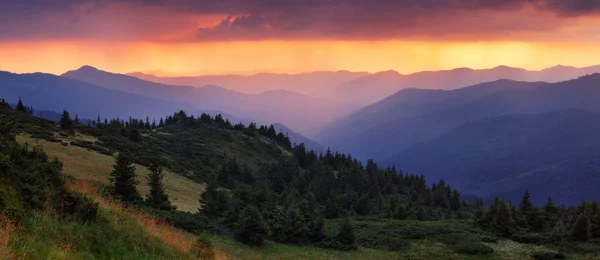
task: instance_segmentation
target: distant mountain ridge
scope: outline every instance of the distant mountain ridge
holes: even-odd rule
[[[425,71],[408,74],[402,74],[392,70],[374,73],[341,71],[335,72],[321,72],[294,74],[257,74],[248,76],[230,75],[215,75],[183,77],[159,77],[142,73],[130,73],[130,75],[151,81],[169,84],[200,86],[215,84],[233,90],[248,93],[257,93],[267,90],[284,89],[317,97],[322,97],[350,103],[360,106],[368,105],[378,101],[400,90],[408,88],[433,89],[442,89],[449,90],[501,79],[536,82],[541,81],[552,83],[579,77],[588,74],[600,72],[600,65],[580,68],[559,65],[538,71],[504,66],[499,66],[488,69],[481,69],[459,68],[449,70]]]
[[[441,101],[437,100],[439,92],[432,92],[428,90],[414,90],[424,96],[421,104],[413,106],[393,101],[391,106],[385,102],[402,98],[407,92],[401,91],[397,95],[356,113],[356,117],[351,116],[344,122],[317,138],[322,144],[331,146],[339,150],[351,153],[360,158],[384,159],[402,151],[417,143],[433,138],[444,132],[467,122],[493,116],[520,113],[537,113],[566,108],[576,108],[583,109],[593,112],[600,112],[600,81],[600,74],[594,74],[576,79],[557,83],[540,83],[501,81],[492,82],[461,89],[443,92],[448,98]],[[333,139],[338,131],[334,129],[359,129],[347,135],[342,135],[341,138]],[[379,116],[373,116],[369,110],[384,107],[383,111],[379,112]],[[396,118],[382,122],[378,121],[378,117]],[[335,141],[331,143],[322,142],[328,140]],[[407,107],[400,110],[399,106]],[[473,93],[468,95],[464,91]],[[360,116],[362,112],[367,116]],[[474,98],[464,98],[470,96]]]
[[[519,200],[525,190],[530,190],[534,203],[543,204],[549,195],[558,203],[577,204],[583,199],[589,200],[596,199],[600,194],[596,187],[600,184],[600,115],[578,109],[562,109],[533,115],[508,115],[488,118],[467,123],[435,138],[416,145],[391,158],[387,162],[412,172],[422,173],[429,179],[443,178],[464,192],[483,197],[501,196],[515,202]]]
[[[62,76],[118,90],[163,100],[187,104],[197,109],[214,110],[223,111],[232,115],[265,124],[270,124],[274,122],[280,122],[307,135],[314,134],[317,130],[328,122],[350,110],[349,105],[301,94],[287,90],[275,90],[263,92],[256,94],[245,94],[214,85],[207,85],[200,87],[169,85],[142,80],[131,76],[107,72],[88,66],[84,66],[77,70],[66,72]]]

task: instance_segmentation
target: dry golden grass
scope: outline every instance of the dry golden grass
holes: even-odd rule
[[[83,193],[88,195],[102,207],[110,211],[117,219],[121,216],[125,215],[133,220],[148,234],[159,239],[166,245],[185,255],[195,258],[207,254],[202,250],[215,250],[215,259],[230,259],[225,253],[217,249],[212,249],[200,247],[196,241],[196,236],[173,227],[153,217],[148,215],[141,211],[125,207],[118,201],[101,196],[101,192],[94,182],[87,180],[68,181],[66,187],[71,190]]]
[[[11,237],[12,234],[15,229],[15,223],[12,221],[6,216],[2,214],[0,214],[0,259],[11,259],[12,257],[12,253],[9,244]]]
[[[50,142],[38,139],[33,139],[26,135],[18,135],[17,139],[21,144],[26,142],[31,146],[41,146],[43,149],[51,158],[56,157],[64,163],[63,169],[63,173],[81,180],[88,180],[104,184],[109,184],[109,175],[112,170],[114,163],[114,158],[110,156],[105,155],[83,148],[75,146],[64,146],[60,143]],[[178,174],[167,171],[166,172],[163,182],[166,191],[173,205],[177,206],[178,210],[192,212],[196,212],[200,206],[199,200],[200,196],[204,190],[204,185],[198,183]],[[138,188],[143,197],[148,193],[149,188],[145,179],[149,171],[146,167],[140,165],[136,165],[139,183]],[[78,135],[71,140],[76,140],[98,141],[91,137],[82,135]]]

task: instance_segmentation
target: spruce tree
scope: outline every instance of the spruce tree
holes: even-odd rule
[[[16,107],[16,111],[23,112],[28,112],[27,109],[22,102],[21,97],[19,97],[18,103]]]
[[[494,227],[500,234],[504,235],[508,235],[512,234],[514,227],[514,220],[510,209],[504,200],[501,200],[498,205],[496,213],[494,219]]]
[[[346,216],[340,225],[338,233],[336,237],[338,242],[340,243],[342,247],[341,249],[350,250],[352,250],[357,249],[356,240],[353,231],[353,225],[350,218]]]
[[[213,181],[209,181],[204,192],[201,196],[199,201],[202,205],[199,211],[200,213],[210,217],[216,218],[223,217],[231,205],[231,201],[229,196],[225,192],[218,189],[218,185]]]
[[[61,129],[68,131],[73,131],[74,125],[74,124],[67,110],[64,110],[62,116],[61,114],[60,125]]]
[[[368,215],[370,212],[370,208],[368,196],[365,194],[363,194],[355,204],[354,207],[355,212],[359,215],[363,215],[361,216]]]
[[[590,219],[589,218],[585,213],[580,213],[573,227],[571,234],[571,238],[576,241],[583,242],[587,241],[592,238],[590,237],[592,236],[591,231]]]
[[[146,177],[150,190],[145,200],[146,204],[154,208],[165,210],[169,210],[173,209],[171,204],[166,193],[165,193],[162,181],[165,175],[163,171],[162,167],[157,164],[153,164],[149,167],[150,173]]]
[[[242,242],[251,245],[262,245],[269,232],[268,228],[263,219],[260,213],[256,207],[251,204],[244,209],[240,213],[239,217],[235,225],[235,229],[234,234],[237,239]]]
[[[533,207],[534,207],[531,201],[530,194],[527,190],[524,195],[520,205],[520,209],[519,209],[521,214],[526,217],[528,215],[533,211]]]
[[[395,210],[394,218],[399,220],[406,219],[408,214],[408,211],[406,207],[403,203],[400,203],[397,207],[396,212]]]
[[[116,163],[110,175],[110,180],[115,194],[123,201],[129,202],[133,202],[140,201],[141,197],[138,192],[136,185],[138,184],[136,177],[135,167],[132,162],[128,157],[121,153],[120,152],[115,161]]]

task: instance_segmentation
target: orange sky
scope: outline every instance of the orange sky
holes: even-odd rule
[[[393,69],[405,74],[425,70],[449,69],[458,67],[487,68],[504,65],[536,70],[560,64],[580,67],[600,64],[600,45],[591,43],[546,43],[500,42],[447,42],[441,43],[393,41],[274,41],[175,43],[113,43],[56,41],[54,42],[22,42],[0,43],[0,69],[19,73],[39,71],[58,74],[86,65],[91,65],[105,70],[121,73],[140,71],[162,71],[164,75],[236,74],[248,74],[260,72],[295,73],[322,70],[342,70],[375,72]]]
[[[402,73],[468,67],[478,69],[504,65],[529,69],[541,69],[559,64],[579,67],[600,64],[600,6],[597,1],[581,0],[558,1],[552,0],[519,1],[495,0],[478,1],[466,0],[439,0],[433,1],[411,0],[339,0],[317,1],[293,0],[280,1],[264,0],[198,0],[194,1],[180,0],[127,1],[113,0],[70,0],[40,1],[4,0],[0,13],[0,69],[15,72],[46,72],[58,74],[87,64],[104,70],[122,73],[138,71],[177,75],[224,74],[249,74],[261,72],[294,73],[324,70],[376,71],[396,70]]]

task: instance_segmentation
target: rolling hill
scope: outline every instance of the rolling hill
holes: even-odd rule
[[[502,85],[509,83],[509,87],[505,90],[485,92],[480,95],[474,95],[472,99],[449,99],[441,103],[439,107],[434,106],[434,110],[411,116],[407,116],[381,123],[360,122],[356,125],[369,125],[368,129],[359,134],[348,137],[330,145],[337,149],[350,153],[361,158],[371,157],[377,159],[383,159],[388,158],[404,150],[417,143],[425,141],[470,121],[481,119],[492,116],[526,113],[538,113],[567,108],[578,108],[594,112],[600,111],[600,105],[597,101],[600,96],[600,74],[593,74],[576,79],[557,83],[513,83],[502,81],[496,81]],[[461,90],[452,91],[466,91],[476,93],[485,89],[488,84],[484,84]],[[380,114],[401,114],[394,108]],[[357,127],[350,120],[350,124],[342,125],[342,129]],[[426,103],[426,108],[432,103]],[[462,94],[458,96],[470,96]]]
[[[324,125],[353,108],[351,105],[297,93],[287,90],[271,90],[253,94],[247,94],[227,89],[214,85],[206,85],[199,87],[179,86],[156,83],[139,79],[131,76],[107,72],[88,66],[84,66],[79,69],[64,73],[62,76],[102,86],[166,101],[182,103],[198,109],[209,110],[218,110],[242,118],[264,124],[271,124],[275,122],[279,122],[308,136],[314,133]]]
[[[483,197],[498,195],[517,203],[525,190],[531,191],[533,203],[542,204],[551,195],[557,203],[578,204],[582,199],[589,200],[597,199],[600,195],[596,187],[600,184],[600,114],[573,109],[566,109],[531,115],[509,115],[489,118],[468,123],[445,133],[433,139],[416,145],[393,157],[388,162],[408,170],[421,172],[429,179],[443,178],[465,192]]]
[[[90,118],[94,119],[100,114],[103,118],[132,116],[138,118],[144,118],[148,116],[157,118],[163,115],[164,111],[174,111],[180,109],[191,109],[191,106],[186,106],[181,104],[129,93],[99,86],[76,80],[44,73],[18,74],[0,71],[0,95],[9,101],[15,102],[20,97],[29,104],[35,104],[34,109],[54,111],[61,111],[65,109],[76,112],[81,118]]]

